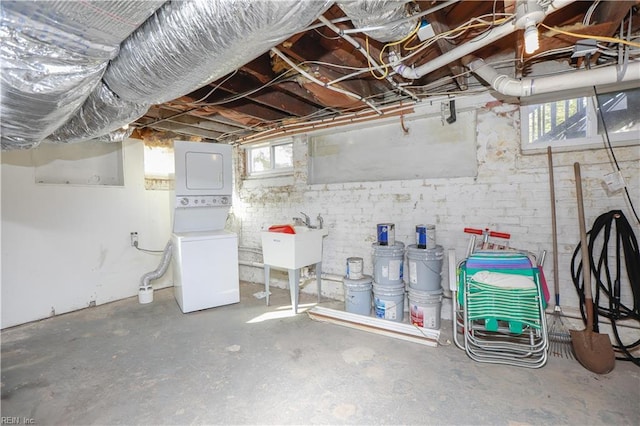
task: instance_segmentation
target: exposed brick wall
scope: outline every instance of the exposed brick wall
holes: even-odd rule
[[[289,222],[302,211],[314,219],[320,212],[330,233],[324,240],[323,272],[344,276],[346,259],[353,256],[364,257],[364,273],[372,274],[371,245],[376,239],[376,224],[383,222],[396,223],[396,239],[410,245],[415,242],[415,225],[422,223],[436,224],[437,244],[456,250],[458,260],[464,255],[469,239],[463,232],[464,227],[484,228],[511,233],[510,245],[537,253],[547,249],[548,255],[544,270],[551,288],[553,282],[552,259],[552,236],[547,158],[546,153],[523,155],[520,150],[519,111],[516,105],[491,102],[477,105],[477,147],[478,175],[474,178],[432,179],[316,185],[307,185],[307,140],[304,136],[294,138],[294,172],[292,176],[266,179],[238,180],[237,197],[234,201],[235,229],[240,234],[240,247],[260,248],[260,230],[270,225]],[[601,182],[603,176],[613,170],[606,149],[554,153],[559,251],[559,274],[563,306],[577,306],[577,296],[570,279],[570,260],[579,237],[573,163],[578,160],[582,166],[587,229],[598,215],[613,209],[622,209],[630,221],[635,220],[622,194],[608,195]],[[640,207],[640,149],[636,147],[616,148],[616,154],[637,209]],[[262,283],[263,275],[259,268],[241,266],[241,279]],[[322,282],[328,296],[341,297],[342,287],[338,282]],[[262,262],[260,254],[240,251],[240,259]],[[446,258],[443,267],[443,288],[448,286]],[[281,286],[286,286],[286,276],[282,274],[275,277]],[[308,286],[309,291],[316,291],[313,284]]]

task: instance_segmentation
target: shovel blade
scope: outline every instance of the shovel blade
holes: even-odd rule
[[[586,369],[597,374],[606,374],[612,371],[615,365],[615,355],[608,335],[596,333],[589,330],[570,330],[572,344],[576,358]]]

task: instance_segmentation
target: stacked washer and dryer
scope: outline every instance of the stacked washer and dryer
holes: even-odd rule
[[[175,165],[175,194],[172,198],[173,222],[172,236],[174,295],[183,313],[191,312],[239,302],[238,239],[236,234],[223,230],[232,202],[232,146],[224,144],[174,141]]]

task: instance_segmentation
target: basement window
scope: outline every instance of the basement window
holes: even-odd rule
[[[144,159],[145,189],[150,190],[168,190],[173,189],[174,175],[175,174],[173,140],[158,140],[150,141],[144,140]]]
[[[248,176],[268,176],[291,173],[293,169],[293,142],[290,140],[280,140],[246,147],[246,170]]]
[[[574,96],[521,106],[521,135],[523,152],[544,149],[548,146],[578,149],[604,147],[607,132],[613,146],[635,145],[640,144],[640,88],[634,88],[597,93],[605,123],[601,119],[596,108],[597,104],[595,95]]]

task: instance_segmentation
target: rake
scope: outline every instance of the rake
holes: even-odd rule
[[[550,321],[548,321],[548,334],[550,345],[550,351],[553,356],[571,359],[575,359],[572,345],[571,336],[567,327],[562,320],[562,310],[559,301],[559,295],[556,289],[556,304]]]
[[[547,327],[550,346],[550,351],[553,356],[564,358],[575,359],[569,330],[562,320],[562,311],[560,303],[560,296],[558,270],[557,237],[555,197],[553,167],[552,152],[549,145],[547,149],[550,185],[553,243],[553,262],[555,302],[554,311]]]

